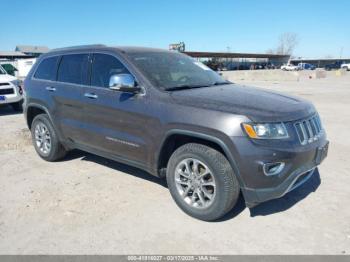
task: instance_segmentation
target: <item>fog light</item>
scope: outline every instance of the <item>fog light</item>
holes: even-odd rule
[[[285,165],[285,163],[283,162],[276,162],[274,163],[267,163],[263,164],[263,171],[266,176],[271,176],[278,175],[283,169]]]

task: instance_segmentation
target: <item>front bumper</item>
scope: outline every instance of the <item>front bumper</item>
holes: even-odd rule
[[[241,188],[247,206],[252,207],[262,202],[281,197],[306,182],[312,175],[319,164],[323,161],[327,154],[329,142],[326,139],[325,132],[319,140],[307,145],[301,145],[298,140],[292,139],[288,142],[277,141],[273,142],[266,141],[255,143],[245,137],[235,141],[240,153],[236,157],[242,183]],[[272,163],[274,162],[281,162],[285,163],[284,169],[276,175],[268,176],[264,173],[262,168],[264,163]]]
[[[307,168],[303,166],[304,171],[301,171],[301,173],[296,172],[288,177],[283,183],[278,186],[274,188],[260,189],[252,189],[246,188],[243,193],[245,197],[246,206],[250,208],[254,207],[258,204],[269,200],[278,198],[282,197],[289,192],[295,189],[303,184],[310,178],[311,178],[316,168],[316,166],[309,170],[306,170]]]
[[[1,89],[13,89],[13,93],[11,94],[4,94],[0,95],[2,96],[6,99],[3,100],[0,100],[0,105],[4,104],[8,104],[15,103],[19,102],[23,100],[23,96],[20,92],[19,87],[12,84],[10,84],[6,86],[1,86],[0,90]]]

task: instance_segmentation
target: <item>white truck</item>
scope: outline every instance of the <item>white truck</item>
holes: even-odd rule
[[[21,82],[15,77],[8,74],[7,73],[0,65],[0,106],[3,105],[11,105],[15,111],[22,111],[23,95],[23,90],[21,86]]]
[[[296,71],[300,69],[298,66],[291,64],[285,64],[287,65],[283,65],[281,66],[281,70],[286,71]]]
[[[343,63],[341,66],[342,69],[347,69],[345,70],[350,71],[350,63]]]
[[[15,69],[15,71],[13,75],[16,77],[20,79],[24,79],[27,75],[32,67],[35,63],[36,62],[36,58],[27,58],[23,59],[9,60],[4,60],[0,61],[0,66],[2,66],[6,71],[8,66]],[[13,74],[9,72],[7,72],[10,74]]]

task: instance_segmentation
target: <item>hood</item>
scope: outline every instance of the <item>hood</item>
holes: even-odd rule
[[[17,78],[11,75],[7,74],[0,74],[0,83],[13,81],[16,80],[17,80]]]
[[[221,111],[246,116],[253,121],[260,122],[282,122],[292,121],[308,117],[315,112],[314,106],[309,102],[303,99],[258,88],[242,86],[234,84],[228,85],[207,87],[175,91],[171,93],[172,98],[179,104],[183,104],[188,106],[199,107],[205,109]]]

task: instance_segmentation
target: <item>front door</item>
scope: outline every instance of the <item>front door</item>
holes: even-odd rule
[[[127,160],[136,164],[145,164],[147,157],[147,151],[146,144],[150,141],[146,141],[148,136],[145,127],[148,121],[148,117],[144,113],[148,101],[147,96],[143,96],[138,94],[131,94],[109,89],[109,80],[112,75],[129,73],[125,66],[114,56],[109,54],[94,54],[92,58],[91,77],[91,87],[85,87],[83,97],[85,105],[84,112],[84,143],[88,146],[105,153],[112,154],[113,156]]]

